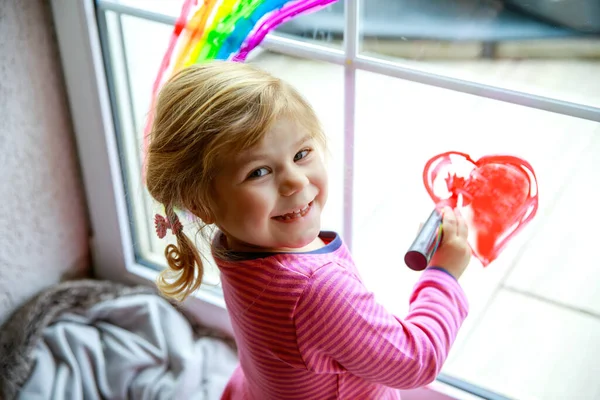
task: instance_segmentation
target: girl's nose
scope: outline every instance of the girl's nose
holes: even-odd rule
[[[286,196],[290,196],[304,189],[308,185],[309,181],[308,177],[303,172],[298,169],[287,172],[281,181],[279,187],[279,191],[281,195]]]

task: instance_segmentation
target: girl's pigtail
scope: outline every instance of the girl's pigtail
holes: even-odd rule
[[[177,245],[169,244],[165,250],[165,255],[168,264],[168,268],[160,272],[156,282],[159,290],[164,296],[180,301],[182,301],[199,288],[201,284],[204,270],[202,260],[199,252],[195,245],[183,231],[183,227],[176,214],[171,207],[166,207],[166,220],[158,215],[155,218],[156,229],[159,237],[164,237],[167,229],[171,229],[177,240]]]

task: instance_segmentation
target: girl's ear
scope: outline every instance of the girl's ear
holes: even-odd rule
[[[190,210],[194,215],[202,220],[205,224],[210,225],[215,223],[215,219],[212,213],[205,207],[203,207],[198,205],[194,205],[193,209]]]

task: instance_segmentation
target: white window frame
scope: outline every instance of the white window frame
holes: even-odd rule
[[[95,276],[104,279],[139,284],[153,284],[157,272],[135,261],[120,158],[118,151],[95,9],[96,5],[93,0],[51,0],[51,4],[80,161],[92,228],[91,243]],[[344,66],[345,113],[344,122],[345,153],[344,160],[346,165],[353,165],[354,121],[356,70],[362,70],[529,107],[600,122],[600,109],[593,107],[448,77],[407,67],[391,62],[359,54],[357,46],[359,42],[358,21],[359,0],[345,0],[346,12],[344,49],[335,49],[269,35],[262,44],[264,48],[285,54],[329,62]],[[445,377],[422,389],[406,392],[404,399],[486,399],[503,398],[460,381]],[[222,297],[218,293],[202,290],[186,302],[187,308],[201,321],[231,334],[232,330]],[[154,21],[173,24],[176,18],[150,12],[142,12],[109,0],[97,0],[101,8]],[[352,202],[353,182],[352,169],[345,169],[349,172],[344,178],[344,237],[350,247],[352,242]]]

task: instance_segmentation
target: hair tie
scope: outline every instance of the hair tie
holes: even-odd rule
[[[157,236],[161,239],[165,237],[167,229],[171,229],[172,233],[175,235],[179,234],[182,230],[183,226],[175,214],[170,220],[156,213],[155,218],[155,225]]]

